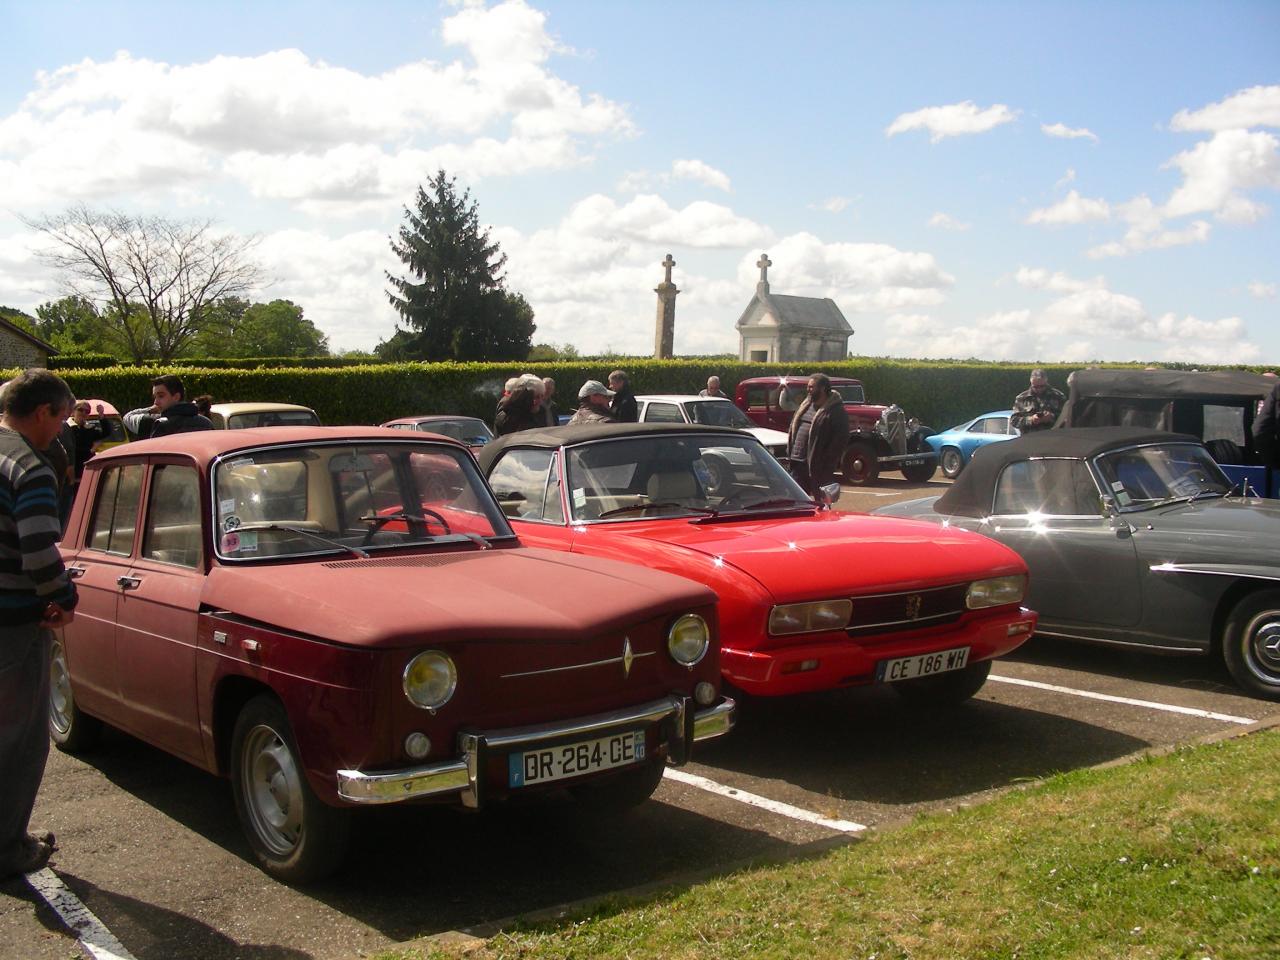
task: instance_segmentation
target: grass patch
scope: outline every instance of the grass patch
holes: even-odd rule
[[[466,955],[469,960],[697,958],[840,958],[844,960],[916,960],[1082,958],[1257,960],[1280,958],[1280,731],[1270,731],[1103,770],[1075,771],[952,814],[935,814],[814,860],[749,869],[641,901],[614,898],[566,919],[517,926],[474,950],[386,953],[378,960],[429,960]]]

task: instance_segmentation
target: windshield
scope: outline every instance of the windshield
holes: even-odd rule
[[[1138,510],[1173,501],[1227,495],[1232,485],[1204,448],[1195,444],[1168,444],[1147,446],[1108,453],[1096,459],[1096,467],[1121,512]]]
[[[418,431],[436,433],[475,446],[480,446],[492,439],[493,435],[489,428],[483,421],[473,418],[456,418],[452,419],[424,421],[418,424]]]
[[[814,503],[777,461],[751,435],[739,434],[647,436],[599,441],[568,450],[566,462],[569,507],[572,521],[627,520],[657,517],[698,516],[760,512],[767,509],[814,508]]]
[[[690,422],[713,426],[729,427],[737,429],[753,428],[755,424],[736,406],[729,400],[718,401],[686,402],[684,406]]]
[[[441,443],[379,441],[266,447],[229,455],[216,463],[213,478],[217,553],[226,560],[248,560],[365,551],[513,536],[467,452]]]
[[[238,429],[268,426],[312,426],[319,425],[319,419],[312,410],[280,410],[278,411],[264,411],[236,414],[228,417],[228,428]]]

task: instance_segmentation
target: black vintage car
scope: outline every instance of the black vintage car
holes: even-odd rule
[[[1165,653],[1220,655],[1238,684],[1256,696],[1280,701],[1280,502],[1238,495],[1205,446],[1194,437],[1134,428],[1077,428],[1037,432],[980,449],[945,495],[881,507],[873,512],[911,517],[980,532],[1016,550],[1028,564],[1031,582],[1026,604],[1041,614],[1037,635],[1107,643]]]
[[[1280,497],[1280,471],[1266,469],[1251,432],[1259,403],[1275,387],[1276,379],[1248,372],[1111,369],[1087,369],[1073,372],[1068,378],[1069,394],[1067,405],[1056,426],[1060,428],[1079,427],[1130,426],[1188,434],[1202,440],[1234,484],[1248,483],[1252,493],[1267,497]]]

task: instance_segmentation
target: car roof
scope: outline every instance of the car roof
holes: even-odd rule
[[[229,402],[212,404],[210,408],[212,412],[219,413],[225,417],[250,412],[277,412],[298,411],[315,412],[311,408],[296,404],[276,402],[251,402]]]
[[[963,426],[986,418],[997,417],[1011,417],[1013,412],[1010,408],[1003,410],[999,410],[991,411],[974,416],[963,422],[959,425]]]
[[[733,438],[737,441],[755,439],[749,433],[731,428],[677,423],[591,423],[571,426],[535,428],[504,435],[485,445],[477,455],[480,465],[486,472],[504,451],[512,447],[528,447],[550,449],[592,441],[637,436],[707,434]]]
[[[350,440],[417,442],[437,439],[446,444],[466,448],[463,444],[449,438],[420,434],[406,436],[405,432],[381,427],[342,426],[336,427],[301,426],[276,426],[245,429],[192,431],[124,444],[98,453],[89,464],[108,463],[112,460],[150,454],[186,454],[204,463],[226,453],[247,449],[296,443]]]
[[[746,378],[738,383],[756,383],[761,381],[783,383],[790,385],[807,384],[811,374],[797,375],[788,374],[779,376],[765,376]],[[833,386],[848,385],[862,385],[862,380],[855,378],[836,376],[829,376],[828,378]]]
[[[1067,379],[1070,395],[1069,404],[1080,398],[1111,397],[1189,399],[1221,399],[1226,398],[1257,399],[1267,396],[1277,383],[1276,378],[1248,372],[1227,370],[1204,371],[1113,369],[1085,369],[1073,372]]]
[[[89,398],[77,397],[77,403],[88,403],[91,407],[91,411],[88,419],[93,419],[98,416],[118,416],[120,415],[116,407],[108,401],[94,398]],[[102,414],[97,413],[96,408],[99,404],[103,407]]]
[[[987,516],[992,505],[995,484],[1003,469],[1011,463],[1035,458],[1062,458],[1087,460],[1112,450],[1148,444],[1167,443],[1190,443],[1201,445],[1199,439],[1187,435],[1127,427],[1092,427],[1035,431],[1010,440],[978,447],[969,464],[952,485],[934,504],[935,512],[946,515]]]
[[[654,401],[684,403],[689,402],[734,403],[728,396],[716,397],[707,397],[690,394],[666,394],[660,395],[648,394],[635,397],[637,401]]]
[[[482,418],[470,415],[458,414],[437,414],[433,415],[424,415],[408,416],[386,421],[383,425],[394,423],[415,423],[436,422],[450,420],[471,420],[485,423]]]

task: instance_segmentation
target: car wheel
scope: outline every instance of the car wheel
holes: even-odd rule
[[[902,471],[904,478],[910,482],[917,483],[921,483],[929,481],[934,475],[936,468],[936,464],[931,461],[929,463],[908,467],[904,467]]]
[[[723,457],[713,454],[705,454],[702,459],[707,469],[707,495],[721,496],[727,493],[732,477],[731,469],[728,463]]]
[[[895,682],[890,685],[903,698],[923,706],[951,707],[962,703],[973,697],[985,683],[991,670],[991,660],[983,660],[969,665],[963,669],[930,676]]]
[[[664,757],[658,757],[637,767],[573,787],[570,792],[589,812],[607,814],[622,811],[639,805],[648,799],[656,790],[662,779],[665,762]]]
[[[327,806],[312,790],[306,779],[284,707],[273,697],[263,695],[248,702],[236,720],[231,749],[231,780],[238,817],[257,860],[266,873],[286,882],[303,883],[326,876],[337,868],[346,853],[350,829],[350,810]]]
[[[964,467],[964,462],[959,449],[948,447],[941,452],[941,466],[944,476],[950,479],[957,477]]]
[[[99,720],[82,712],[75,702],[64,641],[56,635],[49,649],[50,680],[48,722],[50,737],[58,749],[71,755],[90,750],[99,742],[104,724]]]
[[[849,444],[842,459],[842,471],[845,482],[854,485],[865,485],[875,481],[879,473],[878,457],[874,447],[866,443],[854,442]]]
[[[1226,623],[1222,641],[1222,651],[1226,666],[1238,684],[1253,695],[1272,700],[1280,700],[1280,590],[1266,589],[1248,595],[1236,605]]]

